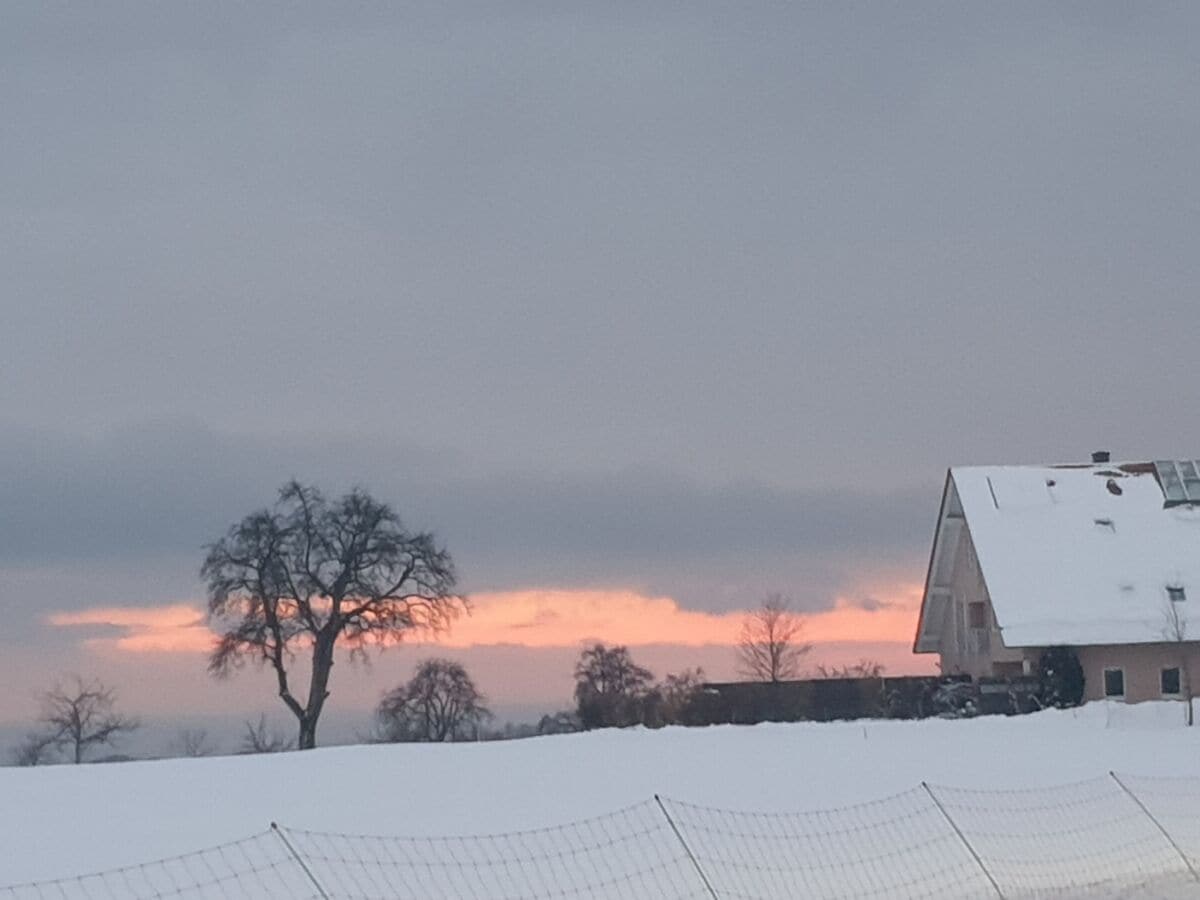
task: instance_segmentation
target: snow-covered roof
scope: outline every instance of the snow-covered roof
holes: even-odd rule
[[[1013,466],[952,468],[949,481],[974,547],[1004,644],[1010,647],[1163,642],[1170,588],[1184,588],[1186,599],[1179,611],[1197,610],[1189,639],[1200,639],[1200,506],[1189,504],[1169,505],[1153,463],[1100,464],[1079,466]]]

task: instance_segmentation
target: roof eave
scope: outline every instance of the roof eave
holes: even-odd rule
[[[940,650],[928,649],[919,649],[927,605],[929,600],[934,564],[936,558],[939,542],[942,536],[942,528],[947,508],[952,476],[952,470],[947,468],[934,536],[929,556],[921,606],[913,642],[913,654],[941,652]]]

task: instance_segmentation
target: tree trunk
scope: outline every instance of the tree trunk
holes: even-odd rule
[[[316,748],[316,728],[325,701],[328,696],[328,683],[333,662],[335,635],[325,632],[318,634],[313,646],[312,671],[307,705],[303,716],[299,717],[299,726],[298,749],[303,750]]]
[[[299,750],[313,749],[316,745],[316,734],[317,718],[306,716],[299,719],[299,732],[297,746]]]

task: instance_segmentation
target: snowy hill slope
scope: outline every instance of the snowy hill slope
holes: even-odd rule
[[[1136,707],[1094,704],[1084,709],[1015,718],[992,717],[966,721],[868,722],[612,731],[486,744],[363,746],[266,756],[0,770],[0,884],[57,877],[145,861],[260,832],[273,820],[298,829],[386,834],[469,834],[539,827],[589,817],[648,800],[655,792],[683,801],[741,810],[784,811],[842,807],[906,791],[924,782],[968,788],[1034,788],[1066,784],[1116,771],[1136,774],[1200,776],[1200,728],[1184,729],[1179,704],[1146,704]]]

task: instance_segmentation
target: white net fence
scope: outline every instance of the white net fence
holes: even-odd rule
[[[1111,776],[1071,785],[1030,791],[979,791],[926,785],[881,801],[813,812],[773,813],[725,810],[660,797],[604,816],[538,830],[458,837],[391,837],[275,828],[252,837],[189,854],[94,874],[0,888],[0,900],[227,900],[243,898],[306,900],[532,900],[539,898],[587,898],[591,900],[781,900],[785,898],[1163,898],[1200,898],[1200,779]]]
[[[1108,776],[1076,784],[1045,789],[1001,792],[934,787],[930,790],[996,885],[998,893],[1011,898],[1058,896],[1103,897],[1155,896],[1200,896],[1199,885],[1164,831],[1115,778]]]
[[[664,799],[663,804],[719,897],[765,899],[804,897],[823,898],[980,898],[996,896],[986,877],[926,791],[921,788],[880,801],[838,809],[801,813],[733,812]]]
[[[558,827],[504,834],[437,838],[385,837],[287,830],[286,835],[328,897],[340,900],[459,900],[523,900],[527,898],[661,898],[667,900],[710,897],[700,875],[655,803],[648,802],[611,814]]]
[[[320,894],[277,832],[268,831],[243,840],[232,842],[196,852],[79,877],[18,885],[0,889],[0,900],[150,900],[157,898],[177,898],[181,900],[231,900],[235,898],[261,898],[267,900],[319,900]]]
[[[1146,810],[1147,814],[1160,824],[1193,872],[1200,872],[1200,779],[1180,777],[1144,777],[1121,775],[1116,777]]]

